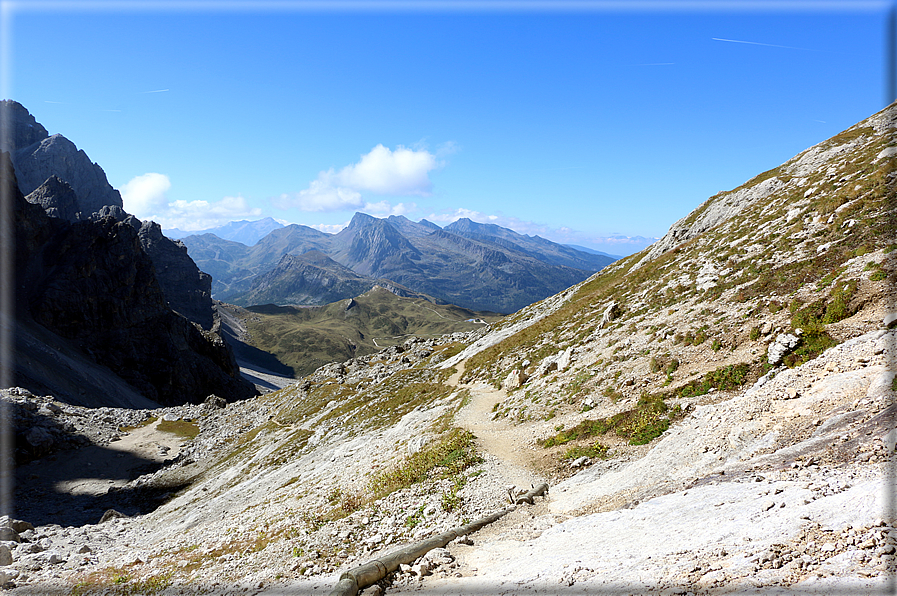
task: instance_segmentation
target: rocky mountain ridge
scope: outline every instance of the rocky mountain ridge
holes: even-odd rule
[[[110,370],[145,398],[157,403],[197,402],[214,391],[231,399],[243,399],[256,393],[248,383],[241,381],[235,359],[216,328],[206,332],[168,308],[152,262],[141,248],[137,230],[128,223],[109,218],[72,223],[48,216],[41,208],[26,201],[17,188],[15,175],[6,153],[2,154],[4,192],[13,202],[16,239],[16,321],[22,332],[17,339],[16,375],[19,383],[58,392],[75,403],[111,404],[134,400],[132,393],[85,397],[56,377],[62,372],[47,361],[59,359],[57,346],[67,344],[67,350],[80,352],[98,365]],[[40,339],[50,333],[55,336],[50,344]],[[76,380],[80,372],[72,369]]]
[[[609,593],[723,594],[880,593],[893,589],[897,531],[889,499],[897,466],[897,314],[895,307],[897,191],[897,103],[733,191],[715,196],[671,229],[662,248],[643,251],[477,332],[408,342],[374,354],[324,366],[288,388],[220,409],[171,413],[199,429],[173,461],[122,486],[179,487],[154,511],[74,529],[43,525],[11,545],[11,563],[0,568],[17,591],[82,592],[322,593],[334,587],[341,573],[401,546],[502,508],[523,488],[547,480],[548,498],[518,505],[503,520],[387,576],[367,593]],[[53,401],[7,393],[6,398],[49,405]],[[752,194],[751,202],[731,204],[735,193]]]
[[[9,128],[1,133],[0,150],[10,152],[20,190],[29,202],[41,205],[50,217],[72,222],[110,217],[133,226],[138,231],[142,247],[152,260],[167,301],[172,308],[208,330],[212,328],[211,280],[189,257],[183,244],[169,239],[162,235],[158,224],[150,221],[142,222],[124,211],[120,193],[111,187],[101,167],[92,161],[69,140],[60,134],[50,135],[20,103],[4,99],[0,104],[4,124]]]
[[[155,222],[141,222],[123,211],[119,194],[108,184],[102,169],[61,135],[51,135],[16,101],[3,101],[3,146],[13,153],[3,153],[3,188],[15,215],[16,249],[16,375],[19,383],[37,391],[49,391],[76,404],[144,406],[202,400],[214,390],[230,399],[241,399],[256,394],[252,386],[241,380],[233,356],[214,319],[210,294],[211,279],[196,268],[184,246],[165,238]]]
[[[486,226],[463,220],[442,228],[426,221],[413,222],[400,215],[381,219],[357,212],[348,226],[337,234],[329,235],[305,226],[293,225],[277,229],[251,247],[219,239],[213,235],[190,236],[183,238],[194,260],[214,278],[213,290],[217,299],[245,306],[257,300],[252,286],[262,282],[256,277],[265,275],[265,286],[291,286],[289,293],[268,293],[265,299],[276,304],[321,304],[334,299],[333,294],[314,300],[315,287],[301,288],[295,285],[303,273],[284,267],[283,255],[299,255],[315,249],[374,284],[382,285],[384,279],[444,302],[476,310],[510,312],[579,282],[614,260],[610,257],[582,252],[536,237],[525,236],[497,226]],[[283,278],[274,280],[271,271],[276,267]],[[293,302],[293,295],[302,295],[304,302]],[[350,298],[353,294],[343,294],[339,298]]]

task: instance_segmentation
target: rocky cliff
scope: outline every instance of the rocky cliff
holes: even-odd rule
[[[84,218],[106,205],[122,206],[121,194],[109,185],[105,173],[99,165],[90,161],[87,155],[61,134],[49,135],[46,129],[36,121],[24,106],[15,101],[3,100],[0,104],[0,110],[5,111],[3,120],[9,127],[0,137],[0,150],[10,152],[21,192],[26,196],[39,187],[52,175],[69,183],[77,198],[75,212],[80,212]]]
[[[138,236],[141,246],[154,264],[157,279],[168,303],[171,308],[207,330],[211,329],[214,323],[211,296],[212,279],[210,275],[201,271],[189,256],[186,247],[182,242],[170,240],[162,234],[160,225],[151,221],[143,221],[139,229]]]
[[[115,373],[146,398],[161,404],[199,402],[212,392],[232,400],[249,397],[255,393],[251,385],[241,379],[234,358],[217,329],[204,331],[168,307],[151,260],[141,247],[139,235],[132,225],[109,218],[72,222],[49,217],[43,209],[24,200],[7,153],[3,153],[3,184],[14,205],[16,241],[16,319],[25,330],[36,325],[55,335],[59,343]],[[31,359],[16,363],[21,383],[55,384],[39,371],[53,370]],[[57,358],[58,349],[46,344],[45,358]],[[35,334],[31,334],[28,345],[33,345]],[[40,360],[37,349],[29,352]]]
[[[137,228],[141,245],[155,266],[157,279],[169,305],[175,310],[208,330],[212,328],[211,277],[199,269],[189,256],[185,246],[162,235],[159,225],[151,221],[141,222],[124,211],[120,194],[109,184],[101,167],[90,161],[87,155],[62,135],[50,135],[20,103],[4,100],[0,105],[8,129],[4,133],[0,148],[10,151],[19,186],[27,201],[42,206],[49,216],[71,222],[112,217],[119,221],[126,221]]]

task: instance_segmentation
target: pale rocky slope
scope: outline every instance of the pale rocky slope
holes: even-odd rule
[[[507,488],[548,480],[550,494],[472,536],[472,545],[457,541],[366,592],[639,594],[648,593],[889,593],[894,587],[895,374],[895,182],[893,141],[897,107],[893,106],[735,190],[715,196],[673,228],[657,246],[621,261],[568,291],[526,308],[485,331],[407,344],[342,364],[327,365],[294,385],[239,404],[174,407],[159,413],[195,421],[200,433],[175,445],[162,469],[122,483],[104,499],[120,498],[131,517],[77,527],[46,525],[22,532],[27,542],[9,542],[13,562],[0,568],[19,594],[74,593],[327,593],[343,571],[417,538],[426,537],[507,505]],[[586,423],[606,422],[610,431],[544,448],[539,442]],[[7,399],[42,404],[47,420],[89,415],[88,411],[15,394]],[[384,469],[424,477],[389,495]],[[133,424],[134,411],[108,410],[102,425]],[[478,462],[462,429],[474,429],[484,461]],[[141,499],[146,493],[165,502],[152,511]],[[77,460],[77,451],[56,455]]]

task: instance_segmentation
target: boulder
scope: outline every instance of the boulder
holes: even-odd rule
[[[571,364],[573,360],[575,349],[574,347],[570,346],[561,353],[558,358],[558,370],[563,371],[567,369]]]
[[[773,343],[768,347],[768,363],[771,365],[776,365],[780,363],[784,357],[794,349],[799,344],[800,339],[797,335],[787,334],[779,334]]]
[[[603,328],[621,314],[621,310],[618,303],[614,301],[604,309],[601,320],[598,326],[599,330]]]
[[[502,387],[507,390],[512,390],[520,388],[526,382],[526,375],[520,370],[518,369],[511,372],[502,384]]]

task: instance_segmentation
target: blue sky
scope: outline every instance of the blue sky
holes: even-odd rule
[[[881,109],[885,105],[888,2],[735,3],[723,1],[687,3],[568,3],[563,11],[544,3],[428,4],[345,3],[329,10],[312,3],[275,2],[260,10],[249,3],[117,2],[71,3],[5,2],[3,96],[22,102],[51,133],[63,133],[105,169],[111,184],[123,192],[126,210],[170,228],[194,229],[267,216],[335,232],[357,211],[430,220],[443,225],[461,216],[618,254],[629,254],[645,245],[619,237],[660,237],[670,225],[716,192],[732,188]]]

